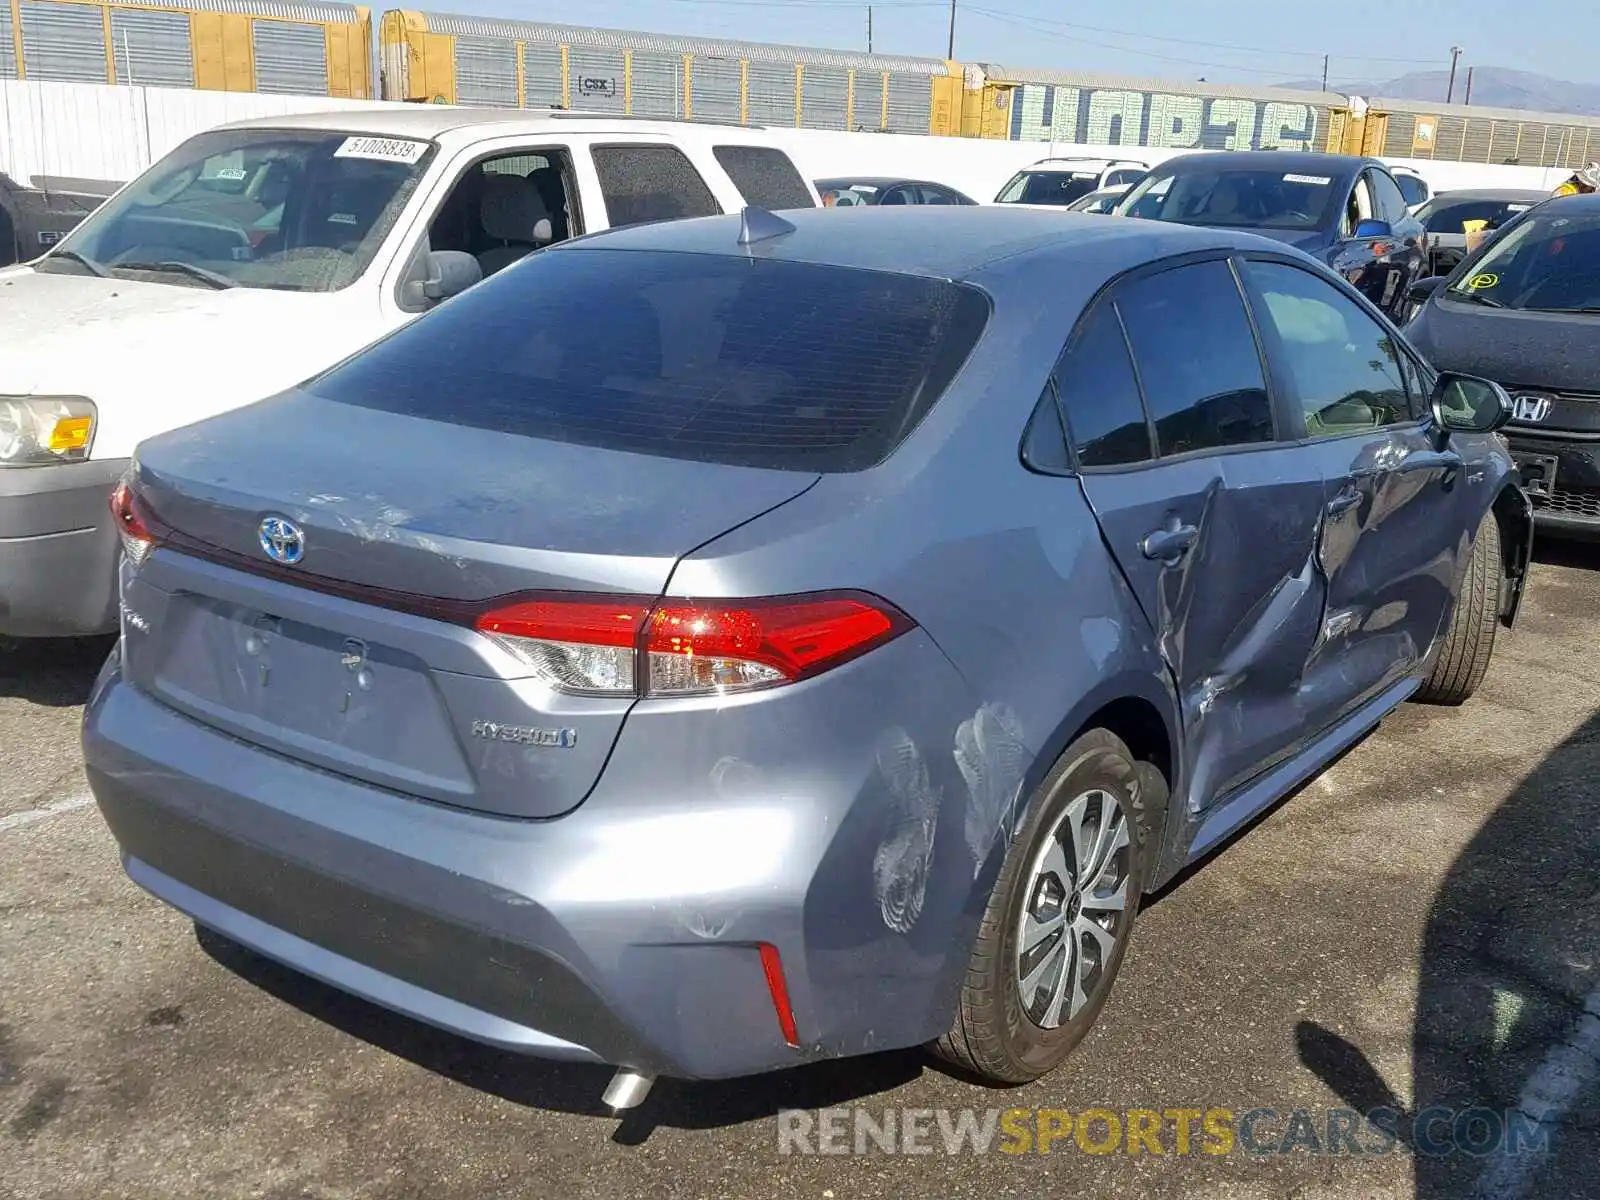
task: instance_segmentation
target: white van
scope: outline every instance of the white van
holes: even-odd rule
[[[551,242],[618,225],[736,211],[748,204],[770,209],[820,206],[818,194],[771,135],[748,127],[646,121],[596,115],[399,106],[255,120],[223,126],[190,138],[106,201],[45,256],[0,272],[0,637],[61,636],[111,632],[119,625],[113,584],[118,543],[107,500],[137,444],[149,436],[270,396],[319,372],[473,283]]]

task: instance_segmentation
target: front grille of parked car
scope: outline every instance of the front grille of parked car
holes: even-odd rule
[[[1535,498],[1535,505],[1543,511],[1568,516],[1600,519],[1600,491],[1574,491],[1557,488],[1546,498]]]

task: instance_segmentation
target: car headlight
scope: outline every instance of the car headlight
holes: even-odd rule
[[[0,397],[0,467],[44,465],[85,460],[89,456],[96,425],[96,407],[89,399],[75,397]]]

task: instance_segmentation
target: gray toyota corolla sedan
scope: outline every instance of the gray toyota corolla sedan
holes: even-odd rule
[[[612,1106],[637,1104],[653,1077],[720,1078],[923,1042],[993,1081],[1031,1080],[1060,1063],[1103,1007],[1145,894],[1212,849],[1410,698],[1459,703],[1478,686],[1499,625],[1512,624],[1527,569],[1531,520],[1497,429],[1508,403],[1496,384],[1434,372],[1359,294],[1297,251],[1247,233],[1009,209],[910,207],[715,217],[615,231],[539,252],[289,393],[145,442],[113,503],[123,540],[121,645],[98,681],[83,729],[89,779],[134,881],[203,925],[324,981],[448,1030],[528,1054],[613,1064]]]

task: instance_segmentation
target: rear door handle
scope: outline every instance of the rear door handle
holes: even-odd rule
[[[1141,540],[1140,549],[1145,557],[1165,561],[1169,563],[1176,562],[1191,548],[1199,532],[1195,525],[1175,524],[1148,534]]]

